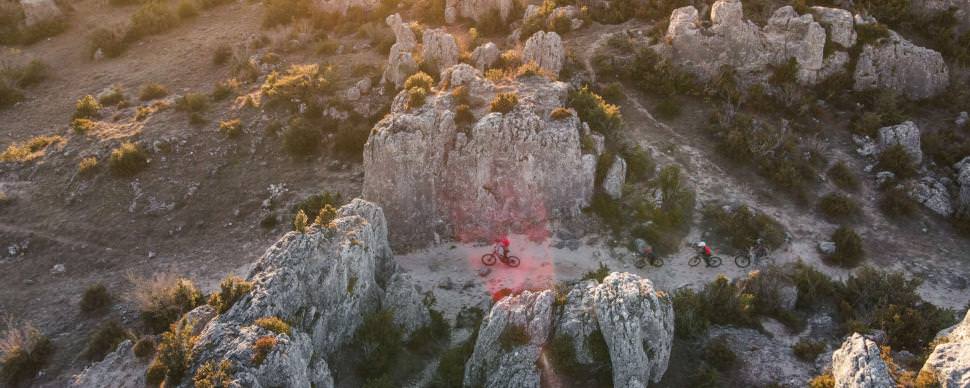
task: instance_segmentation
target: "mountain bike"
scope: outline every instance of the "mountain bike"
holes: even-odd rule
[[[484,265],[489,266],[493,266],[498,260],[510,267],[518,267],[521,262],[519,258],[515,256],[511,255],[504,255],[493,252],[484,255],[481,257],[481,261]]]
[[[752,260],[759,266],[764,265],[770,265],[775,263],[775,259],[770,257],[768,249],[760,241],[750,248],[747,253],[741,254],[734,257],[734,260],[737,266],[741,268],[745,268],[751,264]]]
[[[702,254],[697,254],[689,260],[688,263],[689,266],[694,267],[698,265],[703,261],[706,263],[707,267],[719,267],[722,263],[722,259],[715,255],[708,257]]]

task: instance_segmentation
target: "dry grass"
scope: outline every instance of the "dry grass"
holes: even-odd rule
[[[66,140],[62,136],[56,135],[47,135],[43,136],[36,136],[24,142],[9,145],[0,155],[0,161],[5,162],[27,162],[38,158],[44,155],[47,148],[56,143],[62,143]]]
[[[48,338],[28,322],[18,322],[12,319],[7,319],[5,323],[6,330],[0,340],[0,383],[4,386],[18,386],[21,382],[34,376],[43,366],[52,352],[53,348]]]

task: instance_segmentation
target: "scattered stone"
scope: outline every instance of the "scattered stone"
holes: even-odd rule
[[[828,241],[823,241],[818,243],[818,248],[819,252],[825,255],[833,255],[836,250],[836,246],[834,242]]]
[[[51,275],[58,275],[62,274],[66,272],[66,268],[64,264],[55,264],[49,271]]]
[[[881,171],[876,173],[876,181],[877,185],[881,186],[893,181],[897,178],[894,173],[889,171]]]
[[[857,146],[856,152],[861,156],[866,157],[875,155],[878,151],[879,147],[877,143],[871,138],[867,136],[852,135],[853,141]]]
[[[962,127],[966,125],[970,120],[970,115],[968,115],[968,112],[964,111],[960,112],[959,116],[957,118],[954,122],[958,127]]]
[[[489,275],[492,271],[493,270],[489,267],[483,267],[478,270],[478,276],[483,277],[485,277]]]

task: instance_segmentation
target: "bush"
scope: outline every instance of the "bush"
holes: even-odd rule
[[[76,102],[76,110],[73,117],[76,118],[93,118],[98,117],[99,113],[103,106],[91,95],[85,95]]]
[[[470,125],[475,123],[475,118],[473,113],[469,105],[465,104],[461,104],[456,107],[455,115],[455,119],[456,124],[463,125]]]
[[[689,386],[696,388],[717,388],[725,385],[721,382],[721,376],[718,370],[706,364],[702,364],[689,376]]]
[[[214,307],[220,315],[229,310],[239,299],[248,294],[252,287],[252,283],[247,282],[240,278],[235,276],[231,276],[223,279],[220,284],[220,292],[212,294],[209,299],[208,304]]]
[[[422,88],[414,87],[407,90],[407,96],[406,109],[410,110],[421,107],[425,104],[427,95],[427,90]]]
[[[138,308],[140,316],[147,329],[153,333],[158,333],[170,328],[171,324],[177,321],[181,316],[204,303],[202,294],[190,280],[182,278],[175,278],[167,276],[157,276],[151,279],[131,279],[135,286],[132,297]]]
[[[293,225],[293,230],[304,234],[308,231],[308,217],[306,213],[301,210],[294,216]]]
[[[111,306],[112,302],[112,298],[107,289],[103,284],[98,283],[88,286],[82,295],[80,303],[80,310],[85,313],[89,313],[105,309]]]
[[[802,338],[792,347],[795,355],[801,360],[813,364],[818,355],[824,352],[826,348],[826,344],[821,341],[816,341],[806,338]]]
[[[138,40],[143,37],[164,32],[176,26],[179,22],[178,17],[164,2],[156,0],[148,0],[131,16],[131,21],[125,38],[130,41]]]
[[[568,109],[561,107],[557,107],[551,112],[550,117],[554,120],[564,120],[573,117],[572,112]]]
[[[819,210],[828,220],[841,221],[851,220],[857,218],[861,215],[861,210],[859,206],[855,201],[844,195],[832,192],[821,197],[818,203]]]
[[[265,359],[273,350],[276,346],[278,342],[277,338],[273,336],[263,336],[258,338],[257,338],[253,345],[253,355],[252,362],[257,365],[261,365]]]
[[[109,160],[109,169],[115,176],[124,177],[131,177],[148,167],[148,155],[141,147],[134,143],[130,142],[125,142],[118,147],[112,150]]]
[[[661,57],[650,49],[641,49],[637,52],[633,63],[626,75],[630,78],[639,89],[656,96],[663,97],[696,93],[697,82],[691,74],[680,70]]]
[[[716,204],[712,204],[705,207],[702,214],[708,226],[712,227],[714,234],[727,238],[727,243],[734,249],[745,252],[756,244],[759,238],[769,250],[777,249],[785,242],[786,232],[783,226],[767,214],[754,211],[744,205],[729,210]]]
[[[49,67],[42,61],[35,59],[26,65],[21,67],[8,67],[0,68],[0,79],[7,79],[13,85],[21,88],[25,88],[38,83],[42,81],[48,77]]]
[[[291,210],[292,213],[297,213],[301,211],[308,215],[317,215],[321,213],[321,211],[328,207],[336,209],[342,205],[343,201],[341,195],[335,192],[325,191],[321,193],[312,195],[304,199],[293,206]]]
[[[53,346],[48,338],[38,330],[28,323],[20,324],[11,321],[6,324],[6,330],[0,338],[0,382],[10,386],[17,386],[25,380],[33,378],[48,361],[53,351]]]
[[[636,144],[630,147],[626,147],[621,153],[627,163],[628,171],[628,178],[634,181],[652,178],[655,172],[656,167],[656,163],[650,153],[639,145]]]
[[[903,218],[911,216],[918,211],[918,206],[915,200],[913,200],[903,188],[893,187],[881,193],[878,205],[881,211],[887,216],[895,218]]]
[[[505,114],[511,112],[515,108],[518,103],[518,98],[517,94],[513,93],[501,93],[494,98],[491,102],[491,112],[497,112]]]
[[[889,37],[889,29],[884,24],[878,23],[869,23],[867,24],[856,24],[855,28],[858,38],[858,45],[864,45],[868,44],[872,45],[876,44],[879,40],[885,39]]]
[[[913,176],[916,172],[916,168],[913,159],[902,145],[897,144],[890,147],[879,153],[877,157],[877,169],[893,172],[897,178],[904,179]]]
[[[23,93],[12,85],[5,81],[0,78],[0,108],[11,106],[19,102],[23,101],[24,97]]]
[[[572,337],[560,334],[555,336],[548,346],[548,354],[556,372],[571,377],[575,379],[583,377],[586,371],[577,359]]]
[[[88,360],[95,362],[101,361],[107,354],[111,352],[122,342],[129,339],[133,339],[133,335],[123,327],[120,323],[112,320],[102,326],[95,332],[91,336],[88,341],[87,347],[81,356]]]
[[[215,51],[213,53],[213,64],[219,66],[226,64],[232,56],[232,48],[227,44],[223,43],[216,47]]]
[[[309,125],[301,120],[293,120],[283,133],[283,145],[285,150],[290,154],[294,156],[304,156],[314,154],[319,148],[321,140],[321,135],[320,130]]]
[[[752,311],[752,297],[749,295],[742,296],[740,291],[736,285],[732,284],[728,278],[723,275],[719,275],[715,280],[705,286],[701,294],[703,298],[708,304],[708,318],[712,324],[724,325],[757,326],[757,323],[750,314]]]
[[[36,136],[24,142],[11,144],[0,155],[0,161],[9,162],[26,162],[42,156],[47,147],[55,143],[60,143],[64,142],[64,138],[57,135],[48,135],[46,136]]]
[[[693,290],[686,288],[678,289],[673,295],[673,308],[675,312],[675,334],[678,338],[685,339],[697,338],[707,332],[708,327],[710,323],[706,315],[706,303],[701,295]]]
[[[308,0],[264,0],[264,15],[262,21],[263,28],[271,28],[276,26],[289,24],[295,20],[310,14],[311,10],[311,2]]]
[[[78,174],[82,176],[89,176],[94,174],[97,170],[98,165],[98,161],[96,157],[85,157],[79,162],[78,167]]]
[[[169,93],[168,89],[164,86],[160,84],[152,82],[144,85],[140,90],[139,97],[141,101],[147,101],[162,98],[168,95]]]
[[[575,109],[580,119],[588,124],[592,130],[608,135],[622,126],[623,122],[619,107],[608,103],[601,97],[585,87],[571,92],[568,99],[569,106]]]
[[[259,327],[273,332],[279,334],[283,334],[290,335],[290,326],[285,322],[279,318],[274,316],[270,316],[268,317],[263,317],[256,320],[255,324]]]
[[[845,226],[840,226],[832,235],[832,240],[836,245],[836,252],[827,259],[837,265],[845,267],[854,267],[861,263],[865,255],[861,237],[852,229]]]
[[[139,358],[145,358],[150,356],[155,353],[155,343],[154,339],[150,336],[143,336],[134,344],[133,351],[134,355]]]
[[[192,329],[191,325],[184,323],[178,324],[172,324],[169,331],[162,334],[162,338],[158,346],[158,351],[156,360],[162,367],[165,372],[167,385],[177,386],[184,376],[188,369],[192,360],[192,352],[195,342],[195,338],[191,335]]]
[[[330,90],[331,84],[326,75],[330,69],[320,69],[320,65],[310,64],[308,65],[291,65],[285,73],[272,72],[261,87],[262,94],[267,98],[270,104],[291,104],[295,101],[309,102],[317,94]]]
[[[100,48],[102,54],[108,58],[114,58],[120,56],[127,48],[127,43],[123,34],[114,29],[102,28],[95,29],[89,36],[88,41],[88,57],[92,59]]]
[[[823,374],[819,375],[815,377],[809,381],[809,388],[835,388],[835,382],[833,374],[830,371]]]
[[[843,161],[838,161],[830,167],[827,173],[828,176],[837,187],[850,191],[855,191],[859,189],[860,185],[857,177]]]
[[[581,280],[595,280],[600,283],[610,274],[610,270],[608,266],[607,266],[601,262],[596,270],[589,271],[584,274]]]
[[[122,90],[116,85],[111,87],[109,92],[99,96],[98,101],[102,106],[115,106],[125,101],[125,97]]]
[[[404,89],[409,90],[416,87],[424,89],[427,92],[431,90],[434,84],[434,80],[431,76],[424,72],[420,71],[412,75],[406,80],[404,85]]]
[[[232,386],[234,378],[232,365],[230,361],[225,359],[217,364],[213,361],[209,361],[200,366],[193,378],[193,383],[195,388],[220,388]]]
[[[209,97],[202,93],[188,93],[177,99],[175,103],[175,110],[190,113],[200,113],[204,112],[208,109]]]
[[[433,388],[442,388],[459,387],[463,384],[465,364],[473,352],[475,342],[478,334],[477,330],[479,325],[475,324],[475,330],[469,338],[469,339],[457,346],[447,350],[442,355],[439,361],[438,366],[430,385]]]
[[[513,324],[507,325],[499,336],[499,342],[503,350],[510,351],[516,347],[525,345],[529,343],[530,339],[529,335],[525,326]]]
[[[393,311],[388,310],[381,310],[365,316],[362,324],[358,328],[355,334],[354,343],[360,357],[360,362],[357,367],[357,373],[363,378],[380,377],[394,365],[403,347],[401,330],[394,323]]]
[[[239,118],[226,121],[221,121],[219,125],[219,129],[220,133],[229,138],[235,138],[239,136],[243,131],[241,121]]]
[[[705,346],[703,352],[702,359],[721,372],[728,372],[737,366],[739,362],[737,356],[728,344],[724,337],[719,337],[708,342]]]
[[[186,19],[193,18],[198,16],[198,10],[192,0],[180,0],[180,1],[177,7],[177,14],[180,19]]]
[[[796,307],[802,309],[808,309],[816,306],[824,301],[834,297],[836,292],[835,283],[826,275],[801,261],[795,263],[791,277],[798,291],[798,296],[796,302]]]

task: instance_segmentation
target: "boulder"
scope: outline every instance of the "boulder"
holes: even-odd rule
[[[458,46],[454,37],[442,28],[425,30],[422,37],[423,43],[422,57],[425,64],[430,64],[432,69],[438,73],[459,63],[459,51]]]
[[[844,49],[852,47],[856,44],[857,36],[854,26],[854,19],[852,13],[844,9],[816,6],[811,7],[815,19],[826,29],[830,41],[840,46]]]
[[[499,58],[501,54],[497,46],[493,42],[489,42],[475,48],[471,54],[471,62],[478,70],[483,72],[492,67]]]
[[[399,14],[394,14],[388,16],[385,20],[386,24],[395,32],[396,41],[390,48],[388,56],[388,63],[382,77],[382,83],[391,83],[397,88],[401,88],[408,77],[418,71],[418,66],[413,56],[412,52],[417,46],[416,39],[412,30],[402,20]]]
[[[932,351],[921,369],[920,374],[928,374],[933,375],[942,388],[970,387],[970,314],[969,312],[962,322],[941,332],[937,338],[938,345]]]
[[[555,32],[538,31],[529,38],[526,42],[522,52],[523,63],[533,62],[541,68],[557,76],[561,70],[565,60],[565,50],[560,36]]]
[[[920,144],[920,129],[911,121],[907,121],[897,125],[886,127],[879,129],[879,133],[878,142],[879,152],[882,152],[891,147],[898,145],[902,146],[915,164],[921,164],[923,156]]]
[[[577,360],[580,364],[588,365],[594,362],[586,339],[595,331],[600,330],[593,301],[593,291],[599,284],[593,280],[582,281],[570,288],[566,296],[566,301],[556,322],[555,332],[557,336],[565,336],[571,339]]]
[[[605,193],[613,199],[620,199],[622,196],[622,190],[625,183],[627,168],[627,163],[621,156],[616,155],[605,175],[601,184]]]
[[[405,92],[395,98],[390,111],[373,129],[364,148],[364,172],[363,197],[383,206],[394,233],[392,239],[394,244],[429,245],[435,235],[466,240],[493,237],[498,230],[520,233],[544,229],[545,222],[552,219],[576,216],[590,203],[594,185],[596,156],[582,153],[580,142],[581,123],[577,117],[554,121],[548,116],[552,110],[565,105],[569,85],[539,77],[529,77],[496,84],[484,78],[481,72],[466,64],[461,64],[443,72],[440,86],[430,92],[423,107],[407,109]],[[458,103],[449,89],[466,86],[476,122],[468,128],[459,129],[454,120]],[[509,113],[487,112],[488,104],[500,92],[518,93],[518,106]]]
[[[654,288],[652,282],[629,273],[610,273],[592,293],[592,302],[599,326],[609,350],[613,372],[613,382],[615,387],[644,387],[660,381],[668,366],[674,332],[674,314],[670,295]]]
[[[64,16],[63,12],[54,0],[19,0],[24,13],[24,22],[25,26],[30,27],[58,20]]]
[[[516,7],[521,6],[521,2],[514,0],[446,0],[445,7],[445,13],[446,23],[452,24],[458,21],[458,18],[465,18],[474,20],[477,23],[495,14],[498,16],[501,22],[507,22]]]
[[[413,31],[408,24],[404,23],[400,15],[395,13],[386,17],[384,22],[393,30],[395,37],[395,43],[400,44],[402,49],[410,51],[417,47],[417,41]]]
[[[858,59],[853,77],[855,90],[882,89],[894,90],[911,99],[923,99],[935,96],[944,91],[949,86],[949,71],[941,54],[933,50],[915,45],[893,31],[889,31],[889,38],[881,40],[877,44],[865,44]]]
[[[951,200],[950,192],[947,186],[942,180],[929,176],[924,176],[914,183],[909,193],[910,197],[935,213],[944,217],[948,217],[954,214],[955,210]]]
[[[836,388],[878,388],[895,386],[887,366],[880,355],[880,347],[876,342],[858,333],[854,334],[846,339],[840,348],[832,354],[832,371]]]
[[[487,316],[483,319],[473,352],[465,367],[464,386],[469,387],[479,386],[490,387],[540,387],[540,372],[537,367],[543,347],[550,335],[554,302],[555,298],[552,291],[546,290],[539,292],[525,291],[518,295],[506,297],[495,304]],[[512,348],[503,348],[500,338],[505,331],[523,328],[529,339],[524,344],[514,344]]]
[[[94,363],[72,378],[70,386],[78,388],[98,387],[109,388],[142,388],[146,386],[145,377],[145,372],[148,366],[149,358],[140,359],[135,356],[133,350],[134,345],[131,340],[125,340],[112,352],[107,355],[102,361]]]

